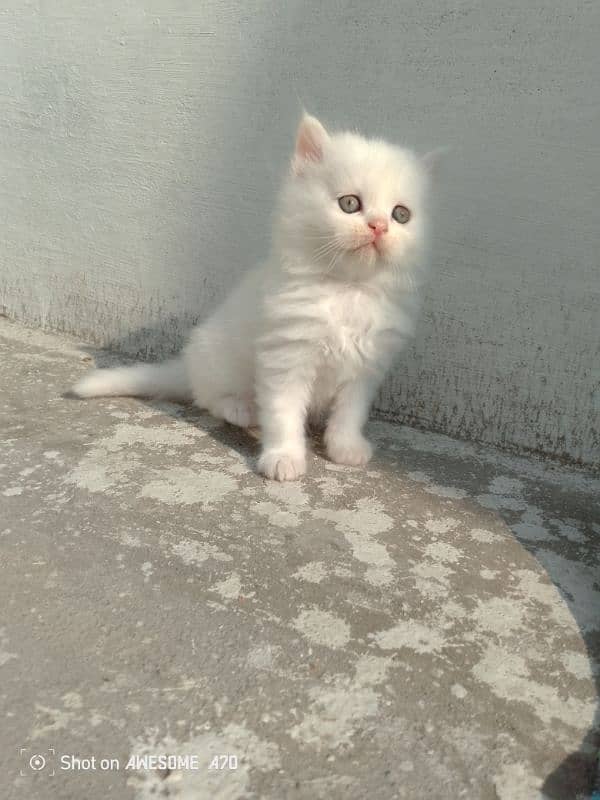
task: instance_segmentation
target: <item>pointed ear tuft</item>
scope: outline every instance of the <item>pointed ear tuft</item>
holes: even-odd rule
[[[292,165],[293,170],[295,174],[300,174],[305,163],[311,161],[315,162],[321,160],[325,143],[329,140],[329,135],[319,120],[305,112],[299,124],[296,141],[296,145]]]
[[[440,169],[440,165],[451,148],[447,147],[439,147],[430,151],[421,157],[421,162],[427,175],[432,179],[437,178]]]

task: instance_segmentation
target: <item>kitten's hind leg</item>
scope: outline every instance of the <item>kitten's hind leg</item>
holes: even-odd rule
[[[222,418],[230,424],[245,428],[253,427],[258,425],[258,420],[256,408],[253,401],[248,399],[232,395],[228,395],[217,400],[210,409],[211,413],[217,417]]]

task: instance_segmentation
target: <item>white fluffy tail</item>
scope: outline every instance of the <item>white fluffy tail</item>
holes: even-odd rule
[[[182,359],[174,359],[157,365],[147,364],[139,364],[129,367],[93,370],[76,383],[71,392],[81,398],[100,396],[116,396],[162,397],[177,400],[191,400],[191,390],[188,382],[185,365]]]

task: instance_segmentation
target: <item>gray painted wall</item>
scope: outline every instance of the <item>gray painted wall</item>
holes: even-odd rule
[[[463,437],[528,448],[590,462],[598,459],[598,372],[598,253],[600,162],[598,141],[600,6],[596,1],[505,0],[375,0],[371,2],[197,0],[49,0],[37,3],[8,0],[1,15],[0,205],[4,238],[0,266],[0,302],[8,316],[150,357],[178,348],[189,325],[209,312],[248,264],[264,254],[275,187],[286,162],[301,103],[332,126],[350,126],[425,149],[439,144],[453,147],[440,181],[432,275],[415,344],[403,357],[380,397],[379,408],[386,415]]]

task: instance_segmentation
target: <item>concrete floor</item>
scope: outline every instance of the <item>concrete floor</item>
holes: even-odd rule
[[[232,800],[236,799],[449,798],[520,800],[590,797],[595,778],[600,648],[599,481],[588,474],[380,422],[369,425],[378,453],[367,469],[339,468],[315,453],[306,478],[291,486],[268,483],[252,471],[258,445],[253,437],[186,407],[124,399],[80,401],[60,397],[92,360],[70,340],[27,330],[3,320],[0,325],[2,364],[0,653],[1,755],[6,798]],[[126,768],[130,756],[192,756],[180,768]],[[46,757],[46,767],[35,772],[27,763],[35,753]],[[215,769],[214,756],[231,756],[224,769]],[[71,757],[95,759],[77,769]]]

